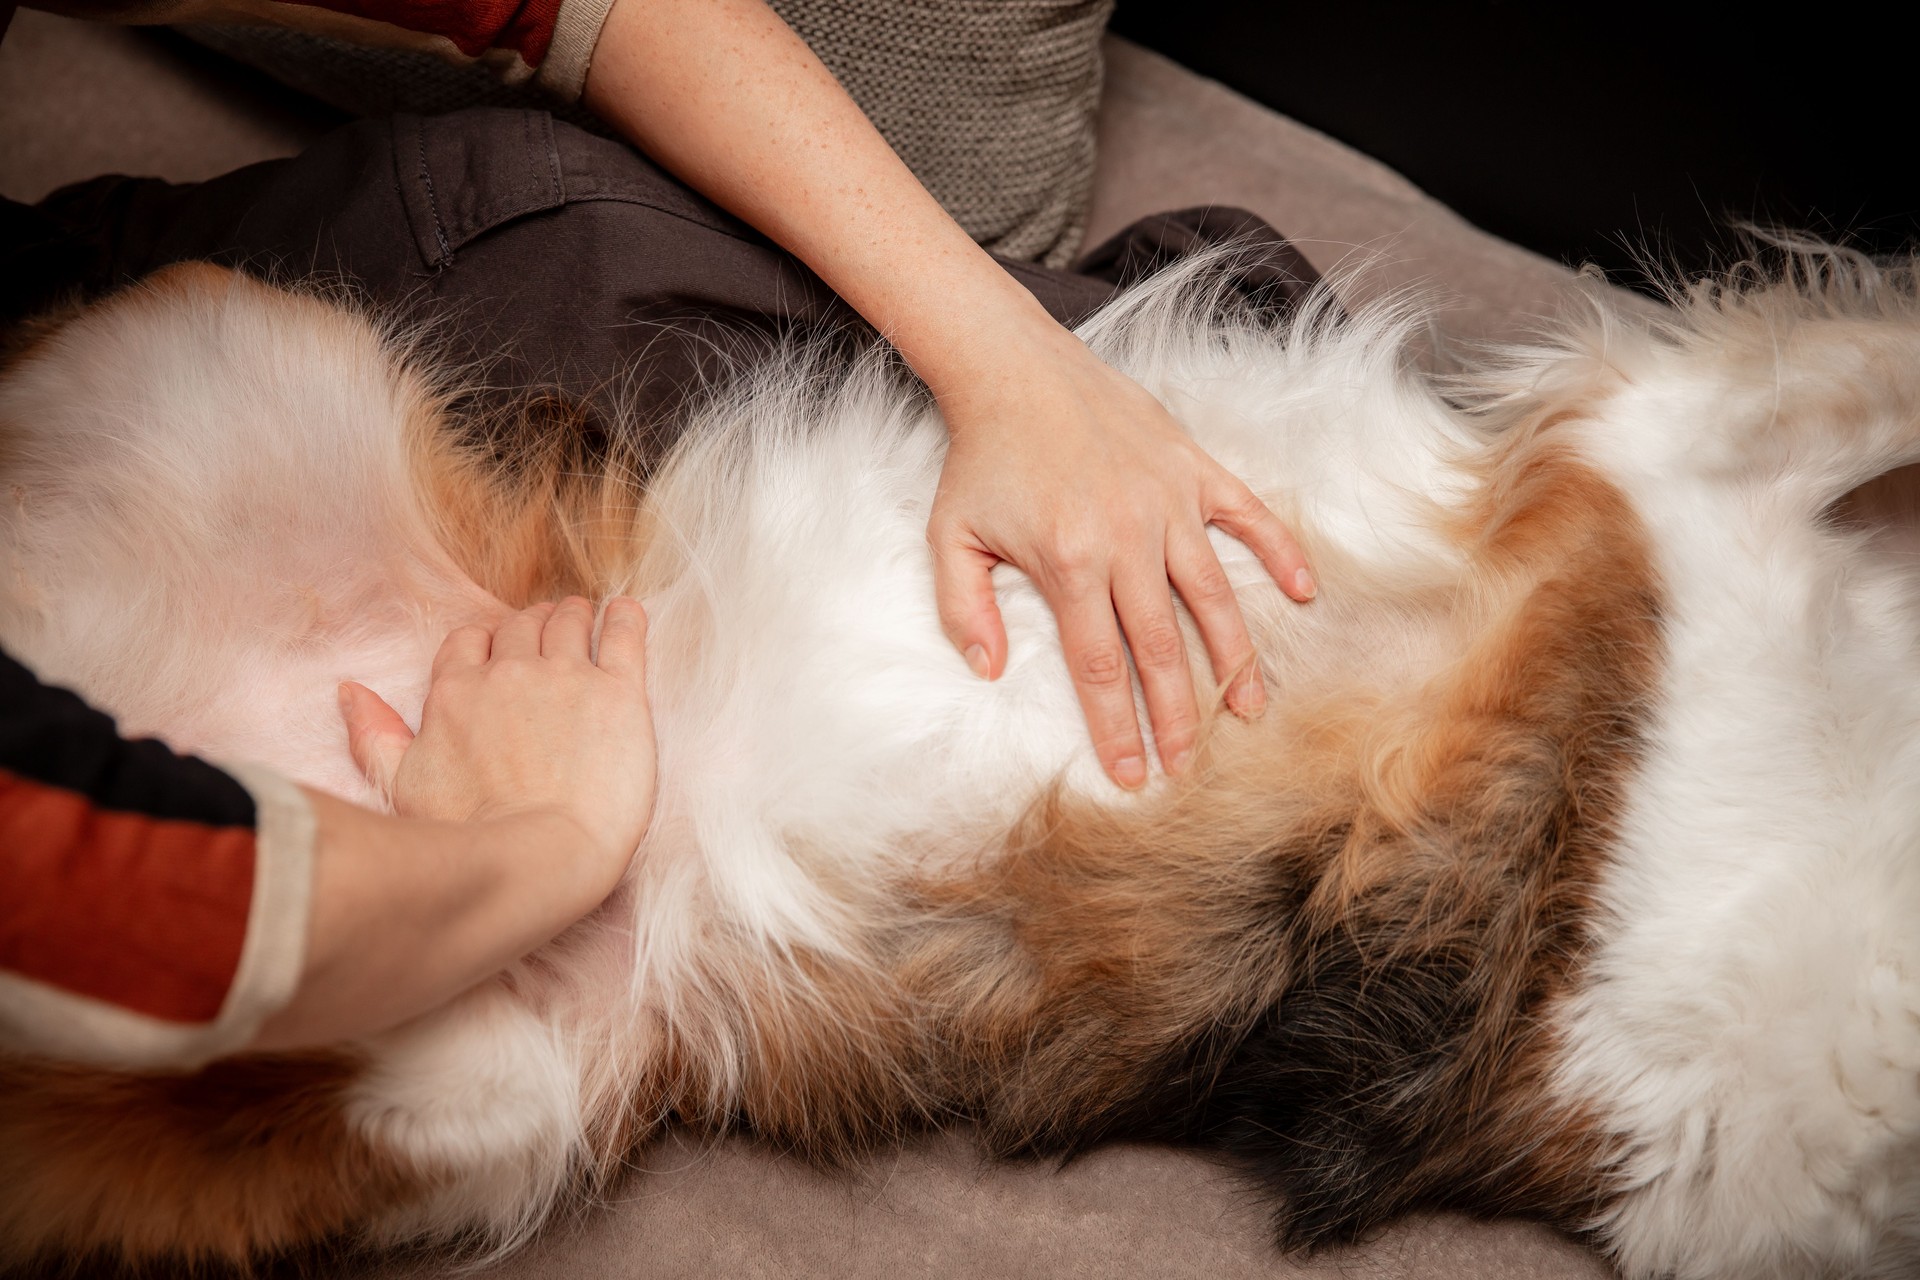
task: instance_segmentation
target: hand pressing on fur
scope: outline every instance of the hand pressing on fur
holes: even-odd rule
[[[432,1009],[503,969],[587,915],[616,888],[645,833],[654,800],[655,749],[645,682],[646,616],[637,602],[618,598],[608,603],[597,656],[591,654],[593,608],[579,598],[524,610],[495,628],[465,627],[448,636],[436,659],[417,736],[379,695],[352,682],[340,688],[353,758],[392,799],[394,815],[377,814],[316,791],[308,793],[315,820],[306,956],[291,1002],[263,1026],[252,1047],[275,1051],[331,1043],[384,1030]]]
[[[997,375],[976,374],[940,401],[952,438],[929,528],[943,626],[978,675],[997,679],[1006,661],[1007,639],[989,574],[1003,560],[1029,574],[1055,612],[1065,654],[1102,766],[1123,788],[1141,787],[1149,776],[1126,654],[1133,653],[1162,765],[1173,775],[1183,771],[1196,739],[1199,718],[1184,640],[1172,599],[1175,590],[1193,615],[1231,711],[1256,715],[1266,702],[1254,651],[1238,602],[1205,532],[1210,523],[1247,543],[1287,594],[1304,602],[1316,593],[1303,553],[1289,531],[1242,482],[1207,456],[1144,389],[1098,360],[1076,337],[1050,323],[1027,342],[1002,345]],[[1005,351],[1024,351],[1026,360],[1007,360]]]
[[[638,603],[622,597],[609,602],[597,656],[590,652],[595,613],[586,599],[576,597],[526,608],[491,632],[480,626],[463,627],[447,636],[435,660],[418,736],[372,691],[349,681],[341,690],[353,757],[402,816],[471,823],[545,809],[577,824],[596,850],[595,870],[609,892],[640,842],[651,810],[654,778],[654,739],[644,679],[646,617]]]

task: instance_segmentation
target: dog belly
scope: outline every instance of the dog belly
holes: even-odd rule
[[[1914,531],[1902,516],[1865,539],[1810,526],[1771,507],[1766,496],[1679,478],[1641,487],[1641,504],[1656,532],[1670,593],[1669,664],[1646,758],[1634,783],[1596,917],[1596,944],[1579,994],[1568,1003],[1561,1087],[1621,1140],[1620,1195],[1600,1226],[1627,1275],[1805,1275],[1806,1258],[1845,1260],[1848,1274],[1903,1275],[1872,1260],[1900,1251],[1895,1224],[1920,1168],[1920,953],[1910,925],[1920,914],[1920,842],[1910,824],[1920,809],[1920,623],[1911,564],[1896,550]],[[1860,508],[1899,516],[1878,496]]]

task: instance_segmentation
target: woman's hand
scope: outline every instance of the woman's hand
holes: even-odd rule
[[[353,683],[342,686],[342,706],[355,759],[402,816],[471,823],[545,809],[577,824],[598,852],[600,877],[610,892],[642,838],[652,805],[655,759],[653,732],[644,678],[646,617],[638,602],[621,597],[608,602],[597,658],[590,653],[595,611],[585,599],[574,597],[525,609],[492,631],[476,625],[449,634],[435,660],[418,736],[373,692]]]
[[[1289,532],[1249,489],[1200,450],[1147,391],[1102,363],[1069,333],[1052,323],[1024,344],[995,344],[1001,352],[1023,351],[1031,358],[999,362],[993,374],[975,374],[940,400],[952,439],[929,527],[943,627],[977,674],[995,679],[1005,667],[1007,639],[988,574],[1002,560],[1028,573],[1056,614],[1068,664],[1103,767],[1124,788],[1143,786],[1148,774],[1126,655],[1133,652],[1162,765],[1176,775],[1186,767],[1199,723],[1185,645],[1171,598],[1176,589],[1194,617],[1232,711],[1257,715],[1266,700],[1254,652],[1239,606],[1205,532],[1212,523],[1249,545],[1287,594],[1304,602],[1316,592],[1302,552]]]
[[[636,601],[618,598],[608,603],[596,661],[589,651],[594,611],[577,598],[524,610],[496,628],[467,627],[450,634],[439,652],[417,737],[382,698],[357,683],[341,686],[341,707],[355,760],[391,797],[397,814],[377,814],[316,791],[307,793],[316,820],[304,971],[290,1003],[260,1029],[252,1048],[280,1050],[331,1043],[384,1030],[438,1006],[550,940],[601,903],[618,884],[645,833],[653,804],[655,751],[644,669],[646,617]]]

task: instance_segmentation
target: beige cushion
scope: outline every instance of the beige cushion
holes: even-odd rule
[[[0,46],[0,196],[33,203],[65,184],[111,173],[161,177],[180,183],[205,180],[257,161],[293,155],[327,128],[291,94],[276,94],[272,100],[232,83],[199,73],[138,29],[90,23],[21,8]]]
[[[1099,124],[1100,160],[1088,233],[1095,242],[1145,213],[1200,204],[1238,205],[1262,217],[1288,238],[1323,272],[1338,277],[1343,294],[1353,300],[1401,288],[1420,289],[1441,305],[1444,330],[1454,338],[1516,337],[1566,302],[1574,274],[1566,267],[1479,230],[1393,171],[1319,132],[1277,114],[1150,51],[1116,37],[1105,41],[1108,81]],[[1625,306],[1651,305],[1615,289]]]
[[[478,1274],[488,1280],[720,1280],[900,1280],[912,1276],[952,1280],[1101,1280],[1123,1277],[1211,1280],[1609,1280],[1613,1273],[1601,1260],[1538,1226],[1432,1218],[1403,1223],[1360,1247],[1333,1250],[1312,1259],[1285,1259],[1270,1245],[1258,1205],[1225,1174],[1193,1156],[1142,1146],[1103,1149],[1060,1169],[1048,1164],[985,1167],[959,1137],[921,1141],[850,1170],[824,1173],[735,1139],[708,1146],[677,1138],[654,1148],[604,1205],[547,1231],[527,1249]],[[357,1280],[460,1280],[465,1273],[449,1262],[390,1258],[353,1273]]]

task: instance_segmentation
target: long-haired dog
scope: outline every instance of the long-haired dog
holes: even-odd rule
[[[1215,716],[1190,775],[1123,796],[1097,770],[1046,605],[1017,571],[996,570],[1013,656],[999,682],[974,679],[937,624],[925,527],[945,440],[933,406],[881,355],[840,360],[792,346],[716,395],[644,487],[614,458],[504,448],[455,409],[458,385],[354,309],[208,267],[177,267],[38,334],[0,382],[0,644],[144,733],[378,804],[348,758],[332,691],[351,677],[416,713],[432,653],[447,630],[565,590],[645,597],[662,778],[652,827],[619,894],[563,937],[429,1017],[331,1052],[231,1059],[191,1075],[142,1077],[0,1059],[0,1234],[6,1257],[255,1258],[318,1239],[516,1241],[665,1123],[745,1127],[830,1158],[919,1125],[971,1120],[998,1151],[1065,1152],[1108,1137],[1163,1138],[1225,1150],[1271,1190],[1281,1243],[1313,1247],[1423,1206],[1532,1215],[1588,1235],[1632,1277],[1909,1276],[1920,1263],[1920,597],[1894,536],[1835,505],[1860,484],[1920,458],[1920,301],[1912,272],[1811,252],[1769,281],[1698,287],[1658,320],[1592,310],[1537,345],[1506,350],[1446,383],[1411,367],[1408,309],[1306,307],[1279,323],[1232,311],[1204,265],[1149,281],[1087,324],[1084,338],[1155,393],[1300,534],[1323,588],[1309,607],[1285,603],[1242,546],[1218,538],[1275,696],[1258,721]]]

